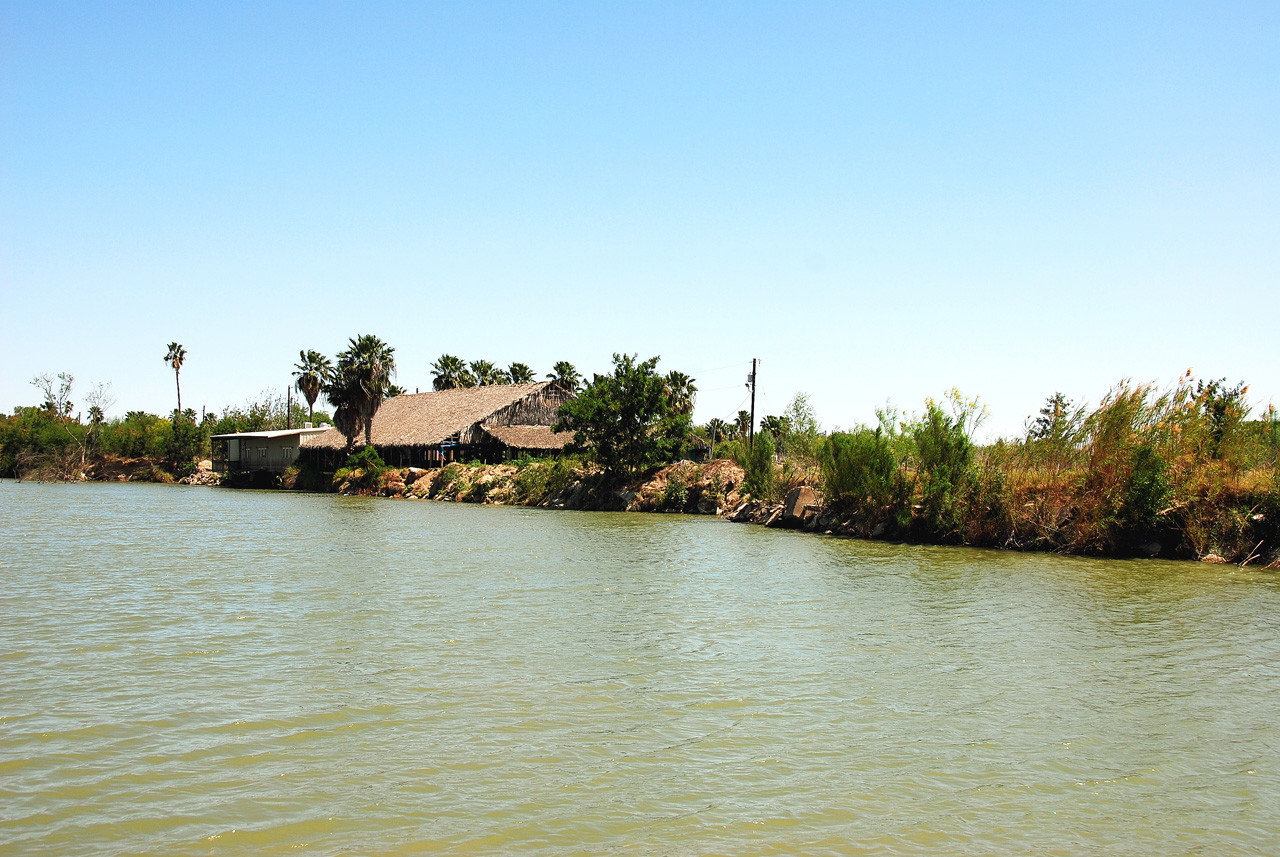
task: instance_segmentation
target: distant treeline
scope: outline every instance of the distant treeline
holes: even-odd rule
[[[317,424],[330,424],[328,415],[319,411],[309,418],[308,409],[294,401],[290,412],[286,396],[268,390],[245,404],[199,414],[192,409],[163,416],[131,410],[122,417],[108,418],[106,413],[112,403],[109,389],[102,385],[86,394],[86,407],[78,410],[72,400],[74,377],[64,374],[52,379],[42,375],[35,383],[46,395],[42,404],[15,408],[11,415],[0,415],[0,477],[50,479],[76,479],[96,460],[106,456],[124,459],[148,458],[158,463],[171,475],[180,477],[192,471],[196,459],[210,455],[210,435],[238,432],[282,429],[289,425],[299,427],[310,418]]]

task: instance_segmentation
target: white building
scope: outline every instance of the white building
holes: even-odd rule
[[[308,424],[305,428],[268,431],[248,432],[214,435],[209,438],[213,444],[213,470],[221,472],[241,473],[255,471],[282,472],[297,460],[299,445],[307,438],[324,433],[328,426],[312,427]]]

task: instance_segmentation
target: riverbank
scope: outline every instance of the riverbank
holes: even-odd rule
[[[944,497],[943,518],[936,497],[909,488],[919,474],[899,471],[896,493],[846,491],[831,498],[820,468],[793,467],[785,458],[764,481],[732,459],[673,463],[632,480],[620,480],[575,457],[487,465],[455,463],[436,469],[405,468],[345,469],[329,477],[301,467],[252,485],[327,493],[593,511],[624,511],[716,515],[735,522],[789,528],[838,537],[905,543],[958,545],[1020,551],[1114,557],[1160,557],[1280,569],[1280,492],[1266,471],[1239,473],[1203,465],[1173,490],[1166,486],[1159,507],[1142,493],[1143,482],[1130,476],[1122,494],[1103,484],[1088,471],[1063,468],[1051,472],[1016,466],[985,452],[961,488]],[[171,483],[208,486],[224,484],[207,459],[194,463],[190,474],[178,480],[157,459],[104,456],[88,460],[76,478],[87,481]],[[1133,510],[1144,499],[1149,508],[1137,527]]]
[[[913,538],[912,521],[928,512],[922,503],[907,504],[905,514],[869,516],[865,509],[825,499],[818,485],[801,477],[779,487],[769,499],[753,498],[745,486],[747,471],[733,460],[719,459],[704,463],[684,461],[663,467],[639,479],[622,482],[573,458],[492,465],[454,463],[440,469],[386,468],[369,474],[361,470],[342,472],[329,485],[294,470],[281,487],[400,499],[524,506],[589,511],[621,511],[715,515],[733,522],[791,529],[837,537],[893,542],[945,544],[1019,551],[1121,557],[1157,557],[1280,569],[1280,549],[1274,537],[1276,511],[1269,486],[1224,483],[1157,511],[1153,523],[1140,540],[1080,548],[1075,528],[1096,525],[1079,487],[1073,492],[1025,491],[994,496],[990,488],[980,509],[972,501],[967,520],[981,522],[947,532],[941,538]]]

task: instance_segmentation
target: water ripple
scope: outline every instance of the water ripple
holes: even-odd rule
[[[1274,574],[1161,562],[1120,562],[841,541],[675,516],[607,515],[137,485],[0,485],[0,852],[33,855],[308,853],[415,854],[1272,854],[1280,852],[1280,587]]]

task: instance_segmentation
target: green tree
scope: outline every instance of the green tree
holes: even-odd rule
[[[335,407],[334,422],[348,438],[348,445],[352,445],[352,439],[358,431],[357,425],[363,426],[366,446],[371,445],[371,423],[387,393],[391,378],[395,372],[394,349],[376,336],[367,334],[349,340],[349,347],[338,355],[331,395],[326,392]],[[344,411],[340,423],[337,411]]]
[[[750,434],[752,418],[750,412],[746,410],[740,410],[735,419],[735,425],[737,432],[739,438],[746,438]]]
[[[805,460],[816,466],[823,443],[821,428],[816,418],[816,413],[806,392],[800,391],[795,394],[782,415],[781,420],[783,431],[779,444],[789,457]]]
[[[1211,459],[1221,460],[1237,428],[1249,411],[1245,398],[1249,388],[1242,382],[1233,387],[1227,387],[1225,378],[1216,380],[1198,381],[1194,394],[1194,403],[1199,412],[1207,421],[1206,451]]]
[[[201,431],[196,419],[196,413],[192,408],[181,412],[175,412],[170,438],[165,451],[169,466],[175,476],[185,476],[194,471],[194,461],[200,450],[202,439]]]
[[[476,386],[476,381],[467,368],[465,361],[454,355],[442,354],[440,358],[432,364],[433,376],[433,388],[438,391]]]
[[[687,416],[692,415],[697,388],[694,384],[694,379],[686,374],[672,369],[664,378],[665,388],[671,402],[671,407],[673,411]]]
[[[529,366],[523,363],[518,362],[514,362],[507,368],[507,373],[512,384],[528,384],[534,381],[535,374]]]
[[[576,392],[579,388],[583,376],[577,371],[575,366],[567,361],[558,361],[553,366],[553,371],[547,375],[547,378],[557,383],[570,392]]]
[[[502,377],[498,374],[500,371],[492,362],[485,360],[470,361],[469,366],[471,373],[474,377],[476,386],[487,386],[502,383]]]
[[[347,371],[337,367],[331,378],[330,384],[326,391],[326,396],[334,407],[333,420],[335,427],[346,437],[346,451],[350,453],[363,426],[356,400],[358,396],[358,384]]]
[[[314,405],[333,371],[333,367],[328,358],[314,350],[299,351],[300,361],[295,367],[296,371],[295,382],[296,389],[307,399],[309,411],[308,421],[314,422]]]
[[[597,463],[613,475],[629,475],[671,460],[680,452],[688,438],[690,427],[689,416],[673,412],[666,392],[664,379],[655,372],[659,357],[637,362],[636,355],[613,354],[614,372],[609,375],[595,375],[591,383],[576,397],[561,405],[555,431],[575,431],[575,447],[589,451]]]
[[[769,434],[772,438],[774,443],[777,444],[790,432],[790,421],[785,417],[780,417],[771,415],[763,416],[760,422],[760,427],[761,433]]]
[[[705,428],[708,439],[711,445],[711,450],[709,458],[714,458],[714,452],[715,444],[720,440],[725,438],[729,427],[721,418],[713,418],[707,422]]]
[[[167,345],[168,350],[165,356],[166,363],[172,367],[175,373],[175,383],[177,391],[177,407],[175,414],[180,417],[182,410],[179,374],[187,353],[184,347],[176,342],[172,342]]]
[[[35,377],[30,383],[35,386],[45,395],[41,408],[59,419],[68,419],[74,406],[70,398],[71,391],[74,384],[74,377],[67,372],[57,374],[56,379],[47,373]]]

